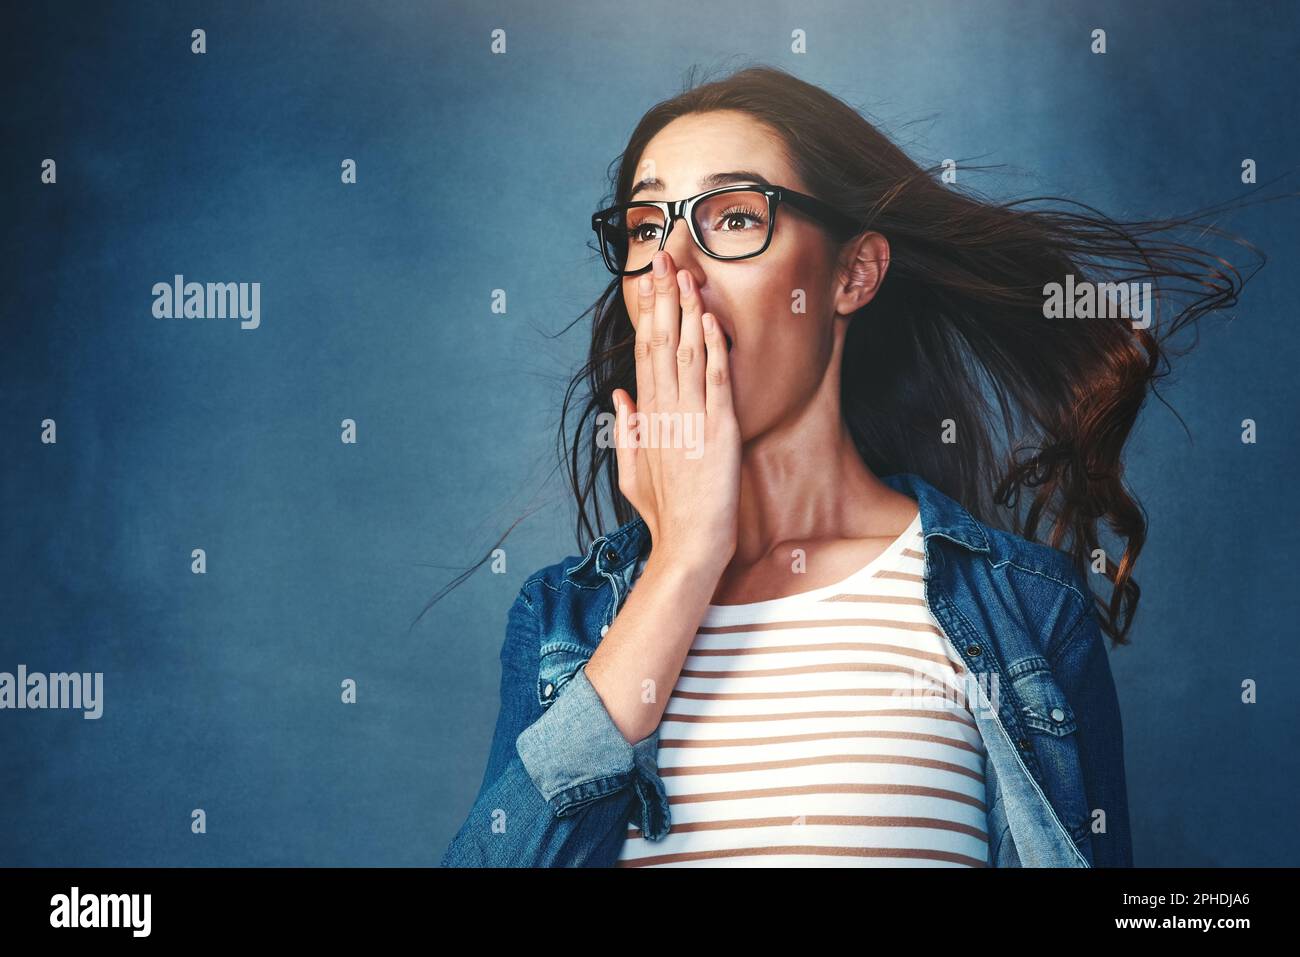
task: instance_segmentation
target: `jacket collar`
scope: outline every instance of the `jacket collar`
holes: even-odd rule
[[[984,526],[963,506],[914,473],[901,472],[881,477],[881,481],[917,500],[924,540],[937,536],[953,541],[973,552],[986,553],[991,549]],[[623,573],[650,551],[651,539],[645,521],[638,517],[608,534],[594,540],[579,563],[565,569],[565,577],[577,584],[600,584],[606,575]]]

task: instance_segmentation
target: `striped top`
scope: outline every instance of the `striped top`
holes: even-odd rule
[[[947,643],[925,600],[922,527],[919,512],[908,529],[875,559],[842,582],[792,596],[741,605],[709,605],[659,726],[659,770],[669,799],[672,827],[663,841],[649,842],[631,825],[617,866],[862,867],[931,866],[988,866],[983,743],[964,694],[965,666],[946,652]]]

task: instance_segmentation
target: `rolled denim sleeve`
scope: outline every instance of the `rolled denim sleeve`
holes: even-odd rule
[[[1053,655],[1053,668],[1077,718],[1080,759],[1089,816],[1098,809],[1105,812],[1105,833],[1090,833],[1094,867],[1132,867],[1132,853],[1121,712],[1107,650],[1094,608],[1089,605],[1066,633]],[[1084,584],[1084,595],[1091,595]]]
[[[540,719],[521,733],[516,744],[521,760],[541,794],[561,817],[579,806],[631,786],[639,804],[640,828],[648,840],[661,840],[669,828],[668,800],[657,768],[658,729],[636,744],[629,744],[587,677],[584,664],[561,689],[553,703]]]
[[[667,798],[657,771],[658,731],[632,746],[626,741],[580,667],[544,711],[536,692],[540,646],[540,621],[526,584],[511,608],[502,652],[501,704],[485,774],[470,813],[442,856],[441,867],[481,867],[614,866],[625,840],[629,821],[639,821],[646,836],[656,840],[668,831]]]

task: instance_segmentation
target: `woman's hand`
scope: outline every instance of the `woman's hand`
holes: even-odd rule
[[[655,552],[701,568],[716,568],[720,575],[734,554],[737,538],[740,461],[740,432],[734,410],[727,344],[721,327],[713,315],[704,312],[690,272],[676,269],[667,252],[660,252],[667,269],[661,277],[650,272],[637,279],[638,298],[635,350],[636,378],[639,404],[622,388],[613,392],[617,415],[616,458],[620,490],[648,525]],[[646,293],[641,280],[649,276],[653,284]],[[640,413],[640,422],[629,422],[633,413]]]

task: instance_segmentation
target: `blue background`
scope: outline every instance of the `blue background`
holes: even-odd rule
[[[506,611],[526,575],[575,551],[572,502],[553,465],[562,387],[585,354],[589,319],[560,335],[610,280],[590,244],[589,216],[608,195],[607,167],[646,108],[679,90],[686,68],[767,63],[785,68],[856,105],[923,163],[953,157],[1013,165],[1002,195],[1070,195],[1120,218],[1156,218],[1252,192],[1239,179],[1242,158],[1256,159],[1261,183],[1300,163],[1294,108],[1300,8],[1293,3],[654,3],[40,3],[7,5],[3,47],[0,429],[0,670],[104,672],[104,717],[94,722],[73,711],[0,711],[0,865],[433,865],[473,801],[492,736]],[[1295,752],[1296,576],[1296,207],[1277,203],[1222,220],[1270,254],[1229,320],[1210,317],[1197,348],[1162,388],[1192,435],[1165,405],[1151,401],[1130,446],[1128,481],[1149,512],[1152,532],[1136,573],[1144,593],[1131,647],[1111,654],[1123,708],[1137,865],[1293,865],[1300,862],[1292,815],[1300,762]],[[195,282],[261,282],[262,325],[153,319],[151,286],[178,273]],[[483,568],[408,629],[427,599],[534,507],[508,540],[506,574]],[[1089,53],[1089,32],[1106,28],[1109,53]],[[57,445],[39,443],[41,419],[58,421]],[[507,29],[508,54],[490,54],[490,31]],[[1242,418],[1258,421],[1258,445],[1239,441]],[[1260,682],[1258,704],[1240,704],[1242,680]],[[343,679],[359,682],[357,705],[339,704]],[[341,419],[357,420],[358,444],[339,442]],[[57,159],[58,185],[39,183],[44,158]],[[207,575],[190,574],[194,547],[207,549]],[[192,28],[207,30],[207,54],[190,53]],[[358,183],[340,183],[342,159],[358,161]],[[206,810],[207,834],[190,834],[191,809]],[[790,53],[792,29],[807,31],[808,53]],[[492,289],[507,290],[507,313],[492,312]]]

